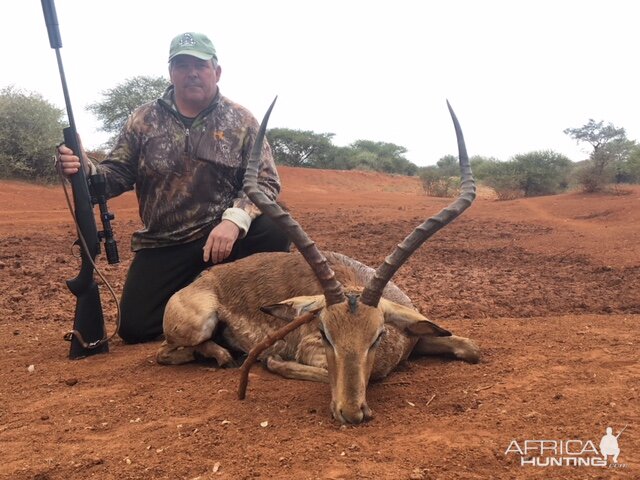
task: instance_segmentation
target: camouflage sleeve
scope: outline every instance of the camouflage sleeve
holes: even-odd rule
[[[269,143],[265,139],[262,150],[261,163],[258,175],[258,184],[260,189],[272,200],[276,199],[280,191],[281,186],[275,163]],[[260,210],[250,201],[244,192],[241,189],[238,196],[233,202],[233,208],[243,210],[253,220],[261,214]],[[258,125],[256,120],[254,128],[251,128],[247,141],[243,149],[243,160],[246,165],[257,134]]]
[[[129,118],[119,134],[115,146],[108,155],[106,159],[99,164],[98,170],[106,176],[106,193],[109,198],[117,196],[126,191],[132,190],[136,181],[137,176],[139,152],[139,137],[134,127],[135,122],[133,114]]]

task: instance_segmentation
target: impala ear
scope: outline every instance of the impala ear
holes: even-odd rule
[[[404,325],[404,330],[408,335],[413,336],[426,336],[441,337],[450,336],[453,334],[451,332],[445,329],[430,321],[425,319],[417,322],[409,322]]]
[[[283,320],[290,321],[299,316],[305,313],[323,308],[325,305],[325,299],[324,295],[317,295],[315,296],[306,296],[296,297],[274,304],[261,307],[260,310],[263,312]]]
[[[443,337],[453,335],[449,331],[428,320],[418,312],[412,309],[384,299],[380,300],[379,307],[383,310],[385,322],[392,324],[409,336],[420,336]]]

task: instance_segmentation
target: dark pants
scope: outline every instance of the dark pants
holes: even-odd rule
[[[136,343],[154,340],[162,334],[162,323],[165,306],[172,295],[189,284],[204,270],[212,265],[203,261],[203,247],[206,242],[206,236],[198,240],[182,245],[158,248],[143,249],[135,253],[127,275],[121,300],[121,319],[119,334],[126,343]],[[279,251],[289,251],[290,242],[286,236],[268,217],[261,215],[253,221],[246,236],[236,242],[230,255],[224,262],[237,260],[258,252]]]

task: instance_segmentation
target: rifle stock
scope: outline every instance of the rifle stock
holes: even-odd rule
[[[76,335],[72,335],[69,357],[73,359],[82,358],[94,354],[108,352],[108,342],[95,345],[105,337],[104,321],[101,302],[98,287],[94,278],[94,261],[100,250],[99,240],[87,178],[83,167],[78,172],[70,177],[73,195],[75,219],[78,231],[79,241],[81,245],[81,267],[77,276],[66,281],[67,286],[76,299],[76,305],[74,317],[73,330],[80,333],[82,340]],[[63,130],[65,145],[75,152],[80,152],[77,135],[73,127],[68,127]]]

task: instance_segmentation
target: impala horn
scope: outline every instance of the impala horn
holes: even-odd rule
[[[310,266],[318,279],[324,292],[327,306],[340,303],[346,299],[341,283],[335,278],[335,274],[329,266],[328,261],[298,223],[273,200],[268,197],[258,186],[258,175],[263,144],[269,117],[277,99],[276,97],[267,111],[261,124],[251,152],[250,158],[245,172],[243,190],[252,202],[266,215],[274,221],[288,236],[298,249]]]
[[[471,205],[476,196],[476,186],[471,169],[461,128],[454,112],[447,100],[447,105],[453,121],[458,144],[461,179],[460,195],[454,202],[415,228],[395,249],[378,268],[364,290],[360,298],[361,302],[372,307],[377,307],[385,287],[396,272],[421,245],[434,234],[452,221]]]

